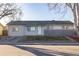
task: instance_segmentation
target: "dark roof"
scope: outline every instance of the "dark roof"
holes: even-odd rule
[[[74,24],[70,21],[12,21],[7,24],[8,25],[21,25],[32,26],[35,25],[33,26],[37,25],[41,25],[54,24]]]

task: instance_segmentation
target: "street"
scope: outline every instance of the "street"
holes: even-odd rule
[[[0,45],[0,55],[7,56],[79,56],[79,46],[61,46],[57,45],[59,46],[55,45]]]

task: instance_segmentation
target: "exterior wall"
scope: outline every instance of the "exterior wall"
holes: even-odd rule
[[[0,35],[3,35],[3,28],[0,24]]]
[[[41,34],[44,35],[45,26],[41,26]]]
[[[52,30],[52,29],[55,30],[63,29],[61,25],[52,25],[54,26],[50,26],[49,29]]]
[[[34,31],[27,31],[27,27],[25,27],[25,31],[24,29],[25,32],[25,35],[43,35],[44,34],[43,30],[44,31],[41,26],[37,26],[37,29]]]
[[[74,35],[74,26],[72,25],[48,25],[42,28],[44,28],[44,35],[47,36],[70,36]]]
[[[40,35],[44,35],[44,30],[42,26],[39,26],[38,29],[38,34]]]
[[[68,29],[71,30],[75,29],[74,28],[74,25],[68,25]]]
[[[73,30],[74,28],[74,26],[72,25],[48,25],[45,27],[48,27],[44,29],[46,30]]]
[[[28,36],[28,35],[49,35],[51,33],[55,34],[55,33],[57,33],[56,35],[62,35],[60,33],[63,33],[64,34],[65,32],[69,32],[69,31],[64,31],[64,30],[71,30],[71,33],[74,28],[74,26],[73,25],[64,25],[64,26],[67,26],[67,28],[63,28],[63,25],[46,25],[46,26],[37,26],[37,30],[34,31],[27,31],[27,26],[22,26],[22,25],[10,25],[8,26],[8,34],[9,36],[24,36],[24,35],[27,35]],[[18,32],[14,32],[12,31],[13,30],[13,27],[16,27],[19,28],[19,31]],[[58,30],[59,33],[56,32]],[[69,33],[66,33],[69,34]],[[56,30],[56,31],[55,31]],[[55,31],[55,32],[54,32]]]
[[[41,27],[42,26],[38,26],[37,29],[38,30],[32,31],[27,31],[27,27],[26,26],[16,25],[10,25],[12,26],[8,26],[8,35],[11,36],[21,36],[28,35],[26,36],[31,35],[43,35],[44,34],[43,30],[44,31]],[[19,28],[19,32],[15,32],[11,31],[13,30],[13,27],[15,27]]]
[[[37,29],[34,31],[28,31],[26,26],[24,30],[25,31],[25,35],[39,35],[38,30],[38,27],[36,27]]]
[[[71,36],[75,34],[74,30],[45,30],[44,33],[45,36]]]
[[[8,35],[11,36],[23,36],[24,34],[24,27],[20,25],[10,25],[12,26],[8,26]],[[19,28],[19,32],[14,32],[13,29],[15,27]]]

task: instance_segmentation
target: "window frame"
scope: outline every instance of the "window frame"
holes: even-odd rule
[[[19,32],[19,28],[17,27],[13,27],[12,30],[12,32]]]
[[[33,26],[29,26],[28,28],[27,26],[27,31],[36,31],[37,29],[37,27]]]

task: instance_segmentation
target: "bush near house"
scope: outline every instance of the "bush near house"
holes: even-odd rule
[[[76,36],[70,36],[71,38],[79,42],[79,36],[75,35]]]
[[[18,42],[22,42],[31,41],[68,41],[70,40],[64,37],[58,37],[54,36],[56,37],[48,36],[24,36],[23,39],[22,39]]]
[[[3,30],[3,36],[7,36],[8,35],[7,30]]]

